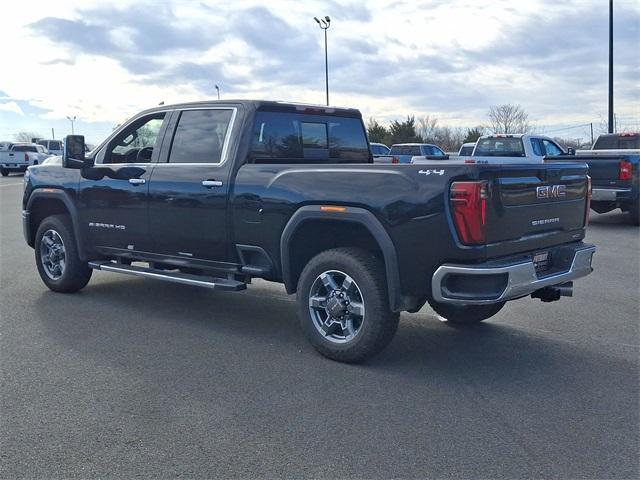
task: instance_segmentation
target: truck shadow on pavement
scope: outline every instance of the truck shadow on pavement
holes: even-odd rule
[[[241,370],[251,365],[269,365],[269,369],[288,368],[291,364],[306,363],[330,371],[338,370],[367,378],[394,375],[406,382],[421,384],[428,382],[483,384],[509,391],[524,388],[563,389],[567,382],[593,382],[593,375],[606,374],[609,378],[600,382],[621,381],[618,376],[634,371],[636,365],[619,357],[589,354],[584,345],[556,338],[549,334],[521,329],[500,323],[503,312],[493,320],[465,329],[451,328],[425,310],[413,315],[403,314],[396,337],[381,354],[361,365],[344,365],[323,358],[307,343],[298,325],[296,305],[280,287],[264,282],[243,293],[223,293],[179,285],[136,279],[105,279],[97,275],[83,292],[73,295],[60,295],[45,291],[35,302],[39,318],[55,341],[102,362],[121,361],[145,361],[143,356],[156,357],[162,351],[167,366],[173,360],[187,363],[186,357],[193,355],[202,368],[215,368],[220,357],[237,357]],[[133,350],[139,357],[129,357]]]

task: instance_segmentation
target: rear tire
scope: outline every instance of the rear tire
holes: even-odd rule
[[[3,167],[1,170],[0,168],[0,174],[4,177],[8,176],[9,175],[9,171],[4,169]]]
[[[52,291],[64,293],[73,293],[83,288],[90,280],[92,273],[86,262],[79,258],[76,240],[71,222],[67,215],[55,215],[45,218],[41,223],[36,234],[34,246],[36,263],[41,279]]]
[[[434,311],[440,316],[447,320],[447,323],[453,326],[466,326],[476,324],[497,314],[504,306],[506,302],[502,302],[494,304],[482,305],[456,305],[441,303],[432,300],[428,303]]]
[[[322,252],[310,260],[300,275],[297,291],[297,299],[301,326],[307,338],[317,351],[327,357],[336,361],[353,363],[363,361],[378,353],[390,343],[397,329],[400,314],[390,311],[386,279],[383,262],[365,250],[353,248],[338,248]]]

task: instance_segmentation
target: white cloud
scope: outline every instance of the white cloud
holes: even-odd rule
[[[0,110],[16,113],[19,115],[24,116],[24,113],[21,107],[14,101],[9,101],[11,102],[4,103],[0,103]]]

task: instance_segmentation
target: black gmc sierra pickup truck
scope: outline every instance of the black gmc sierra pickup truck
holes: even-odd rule
[[[507,301],[530,295],[548,302],[572,293],[572,280],[590,274],[594,246],[583,243],[590,196],[587,166],[581,163],[501,165],[374,165],[361,115],[357,110],[262,101],[240,101],[193,103],[159,107],[138,114],[85,157],[83,136],[67,136],[63,164],[30,167],[25,178],[23,221],[26,241],[35,251],[37,269],[44,283],[55,292],[74,292],[86,286],[94,269],[224,290],[243,290],[253,277],[284,283],[287,293],[296,293],[301,327],[316,349],[330,358],[350,362],[362,360],[380,351],[393,338],[401,311],[417,312],[426,302],[452,325],[472,324],[495,315]]]
[[[598,137],[591,150],[578,150],[572,155],[558,156],[545,158],[546,162],[578,161],[586,163],[589,169],[589,174],[592,179],[592,194],[591,209],[599,213],[605,213],[619,208],[624,212],[628,212],[631,220],[636,225],[640,225],[640,132],[632,133],[603,134]]]

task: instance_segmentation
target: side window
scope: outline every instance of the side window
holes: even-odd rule
[[[252,143],[249,161],[256,163],[361,163],[369,161],[369,150],[368,143],[361,120],[357,118],[262,111],[256,113]]]
[[[225,139],[233,113],[232,109],[213,109],[209,110],[189,110],[181,112],[172,142],[169,159],[170,163],[206,163],[213,164],[221,162]]]
[[[256,162],[266,162],[267,159],[275,159],[282,160],[282,163],[289,163],[296,159],[302,159],[302,146],[300,138],[299,125],[291,115],[262,112],[256,115],[252,145],[252,156]]]
[[[561,155],[564,153],[563,152],[554,142],[544,139],[542,141],[544,145],[547,157],[548,156],[556,156]]]
[[[108,164],[131,163],[147,163],[151,161],[152,155],[158,139],[158,135],[164,119],[165,113],[161,112],[138,120],[127,127],[114,138],[108,146],[102,163]]]
[[[333,117],[329,124],[329,140],[330,158],[333,163],[368,163],[370,156],[364,128],[360,119]]]
[[[531,138],[530,140],[533,151],[535,155],[540,156],[544,156],[544,150],[543,152],[542,146],[539,139],[535,138]]]

